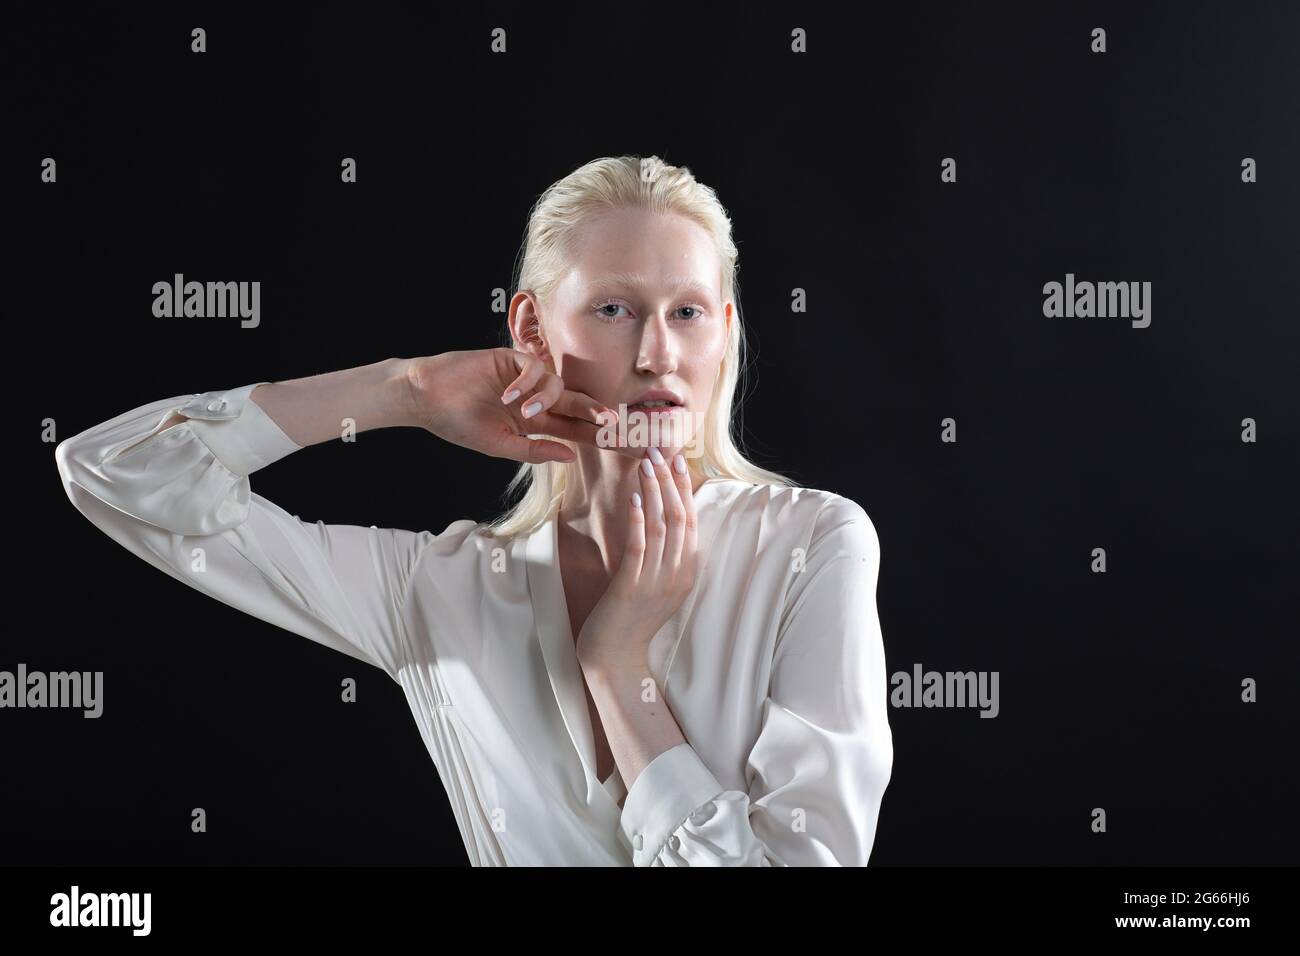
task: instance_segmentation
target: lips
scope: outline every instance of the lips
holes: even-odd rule
[[[684,403],[682,397],[674,391],[668,389],[656,388],[643,393],[627,403],[629,408],[636,407],[647,407],[644,403],[661,401],[670,402],[672,406],[681,407]],[[648,406],[652,408],[657,406]]]
[[[655,406],[650,406],[642,404],[626,406],[629,413],[637,413],[649,415],[674,415],[685,410],[683,406],[677,405]]]

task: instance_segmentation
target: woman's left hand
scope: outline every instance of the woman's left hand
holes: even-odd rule
[[[576,642],[577,657],[585,672],[643,669],[648,665],[648,647],[652,638],[676,612],[694,587],[698,565],[697,537],[698,525],[690,472],[680,452],[670,463],[652,448],[639,466],[641,507],[629,498],[627,537],[623,556],[606,592],[591,611]],[[648,476],[645,465],[652,467]]]

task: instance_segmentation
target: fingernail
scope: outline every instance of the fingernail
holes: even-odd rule
[[[687,471],[686,465],[684,457],[681,453],[677,453],[674,457],[674,466],[678,474],[685,475]]]
[[[653,467],[649,459],[643,458],[641,462],[643,473],[648,477],[653,477],[654,474]]]
[[[512,389],[502,397],[502,401],[504,404],[508,404],[516,399],[520,394],[520,389]]]
[[[524,418],[529,418],[538,413],[542,407],[542,403],[538,401],[525,406],[522,412]]]
[[[638,492],[632,492],[632,503],[636,508],[640,508],[642,505],[641,497]]]
[[[651,459],[655,465],[664,465],[664,459],[658,448],[652,445],[650,448],[650,455]]]

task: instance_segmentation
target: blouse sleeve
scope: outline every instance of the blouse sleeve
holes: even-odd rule
[[[407,654],[402,604],[418,555],[434,536],[424,532],[305,522],[250,490],[250,474],[300,449],[250,397],[257,383],[229,390],[168,398],[136,408],[60,442],[54,454],[66,492],[76,508],[117,543],[184,584],[262,620],[383,669],[394,681]],[[164,429],[173,412],[184,419]]]
[[[875,596],[879,565],[879,538],[866,512],[852,500],[834,495],[819,512],[802,570],[793,572],[776,641],[769,689],[763,705],[761,728],[747,760],[747,791],[724,789],[688,742],[659,754],[635,778],[625,800],[620,822],[637,866],[866,866],[872,849],[882,797],[892,774],[893,744],[887,717],[887,674]]]

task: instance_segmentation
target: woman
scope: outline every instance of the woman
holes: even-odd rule
[[[73,505],[120,544],[180,580],[252,615],[381,668],[402,687],[445,787],[473,865],[867,865],[892,764],[885,664],[875,601],[879,553],[876,531],[862,507],[835,493],[802,488],[747,461],[731,440],[732,403],[742,359],[731,225],[715,194],[686,169],[626,156],[593,161],[550,187],[534,207],[508,321],[513,347],[390,360],[314,377],[169,398],[134,409],[60,443],[56,460]],[[250,474],[302,448],[354,430],[413,425],[466,448],[524,463],[510,488],[527,485],[517,505],[495,523],[453,520],[441,534],[304,522],[250,490]]]

